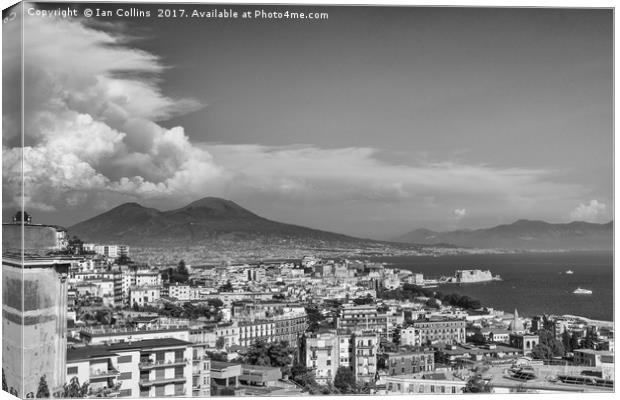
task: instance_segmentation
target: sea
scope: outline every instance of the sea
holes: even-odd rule
[[[490,270],[493,275],[500,275],[503,280],[479,283],[457,284],[440,284],[435,290],[445,293],[456,293],[477,299],[485,306],[511,313],[517,308],[520,316],[531,316],[543,314],[576,315],[597,320],[612,321],[614,312],[614,281],[613,252],[571,252],[567,253],[535,253],[503,254],[428,256],[376,257],[371,260],[385,263],[389,266],[424,274],[424,278],[437,278],[441,276],[453,276],[457,269],[473,269]],[[592,295],[577,295],[572,292],[579,287],[590,290]],[[570,269],[574,274],[565,274]]]

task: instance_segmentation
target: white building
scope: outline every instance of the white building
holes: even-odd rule
[[[153,339],[147,340],[81,347],[67,350],[67,384],[74,377],[78,378],[80,383],[89,382],[90,396],[102,395],[116,397],[161,397],[168,396],[191,397],[194,387],[194,376],[208,376],[210,365],[206,360],[199,363],[193,363],[193,348],[191,342],[175,339]]]
[[[140,306],[143,306],[156,301],[160,299],[161,293],[161,286],[132,286],[130,289],[130,305],[132,306],[136,304]]]

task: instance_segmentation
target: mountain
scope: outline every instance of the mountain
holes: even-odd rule
[[[231,201],[219,198],[207,197],[175,210],[163,211],[144,207],[136,203],[126,203],[99,215],[79,223],[68,228],[69,234],[78,236],[84,242],[113,243],[120,243],[136,246],[155,246],[162,247],[204,245],[224,240],[246,241],[255,240],[277,242],[288,241],[303,242],[307,244],[342,243],[353,244],[371,242],[370,240],[360,239],[340,234],[312,229],[300,226],[276,222],[259,216]]]
[[[533,220],[519,220],[511,224],[501,225],[490,228],[471,230],[459,230],[444,232],[438,232],[426,229],[416,229],[392,240],[404,243],[429,244],[448,243],[458,246],[481,248],[491,248],[533,250],[609,250],[613,249],[613,222],[602,224],[583,222],[574,222],[562,224],[555,224]]]

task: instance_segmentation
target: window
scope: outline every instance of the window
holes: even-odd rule
[[[435,392],[435,387],[436,386],[432,385],[430,387],[430,392],[433,393]]]
[[[331,366],[331,360],[327,360],[326,363],[327,366]]]
[[[76,366],[74,367],[68,367],[67,370],[67,375],[73,375],[78,373],[78,367]]]
[[[130,389],[123,389],[125,390],[120,390],[119,397],[131,397],[132,395],[132,390]]]
[[[132,379],[132,373],[130,372],[122,372],[119,377],[118,379],[121,380],[128,380]]]
[[[117,360],[118,363],[131,363],[132,361],[132,357],[131,355],[128,355],[124,356],[119,356]]]
[[[456,392],[456,388],[454,385],[451,389],[451,391],[454,395]]]

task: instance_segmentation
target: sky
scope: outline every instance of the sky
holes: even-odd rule
[[[10,113],[3,118],[3,220],[7,220],[18,208],[21,191],[14,177],[24,156],[26,210],[39,222],[68,226],[129,201],[167,211],[206,196],[225,197],[266,218],[362,237],[390,238],[417,228],[444,230],[488,227],[525,218],[556,222],[583,221],[608,222],[613,216],[613,75],[612,14],[610,10],[363,7],[248,7],[254,9],[329,12],[329,19],[312,21],[127,18],[47,18],[25,15],[25,134],[22,154],[18,119]],[[3,67],[11,78],[19,69],[7,60],[11,44],[4,47]],[[90,5],[94,8],[116,10],[120,5]],[[156,13],[155,6],[140,5],[135,8]],[[191,6],[208,12],[214,5]],[[85,7],[73,5],[81,16]]]

